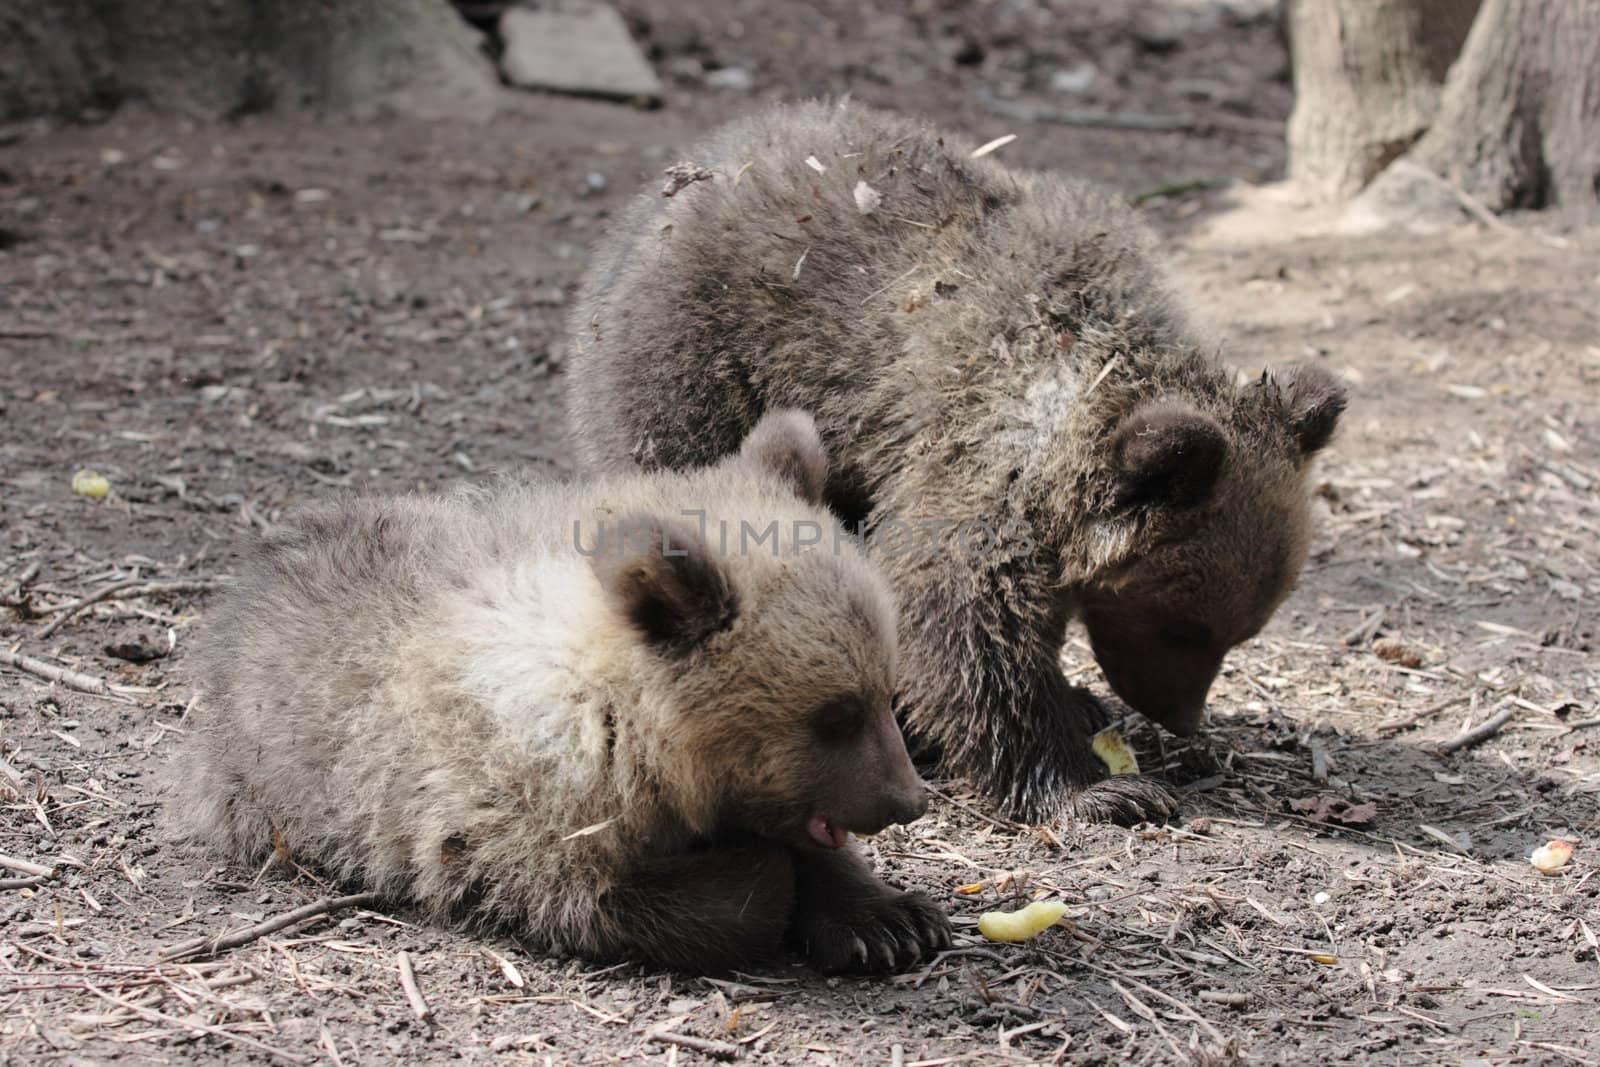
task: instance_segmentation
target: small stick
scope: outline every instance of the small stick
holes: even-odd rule
[[[203,579],[166,582],[149,582],[137,579],[131,579],[112,584],[76,601],[38,609],[38,614],[60,613],[53,621],[39,631],[37,639],[42,640],[52,635],[82,610],[96,603],[113,598],[132,598],[172,593],[208,591],[219,586],[215,580]]]
[[[1452,738],[1438,744],[1437,748],[1440,753],[1449,753],[1475,745],[1493,736],[1515,716],[1519,709],[1514,705],[1509,705],[1479,725],[1464,731]]]
[[[427,1021],[431,1014],[431,1009],[417,985],[412,965],[408,953],[403,950],[397,953],[397,960],[400,982],[413,1012],[420,1021]]]
[[[31,888],[43,884],[50,879],[46,876],[32,876],[34,877],[10,878],[0,879],[0,890],[7,890]]]
[[[972,957],[986,959],[1003,966],[1009,962],[1006,958],[996,951],[976,946],[952,948],[939,952],[919,976],[912,987],[919,990],[925,982],[934,975],[935,970],[949,958],[958,957]]]
[[[0,663],[78,691],[104,696],[111,695],[111,690],[104,680],[23,655],[7,649],[0,649]]]
[[[26,860],[15,858],[0,854],[0,866],[17,871],[27,876],[34,877],[48,878],[54,875],[54,869]]]
[[[0,603],[9,606],[15,606],[21,604],[25,587],[37,577],[41,569],[41,561],[35,560],[30,563],[14,578],[7,585],[5,593],[0,596]]]
[[[199,938],[173,946],[160,954],[159,961],[166,962],[194,955],[215,955],[225,950],[238,947],[292,925],[342,909],[368,904],[376,900],[376,894],[368,892],[333,898],[324,897],[302,907],[238,931]]]
[[[1327,783],[1329,776],[1329,758],[1326,746],[1319,740],[1313,739],[1310,744],[1312,763],[1312,774],[1313,780],[1319,783]]]
[[[1018,139],[1016,134],[1006,134],[988,142],[971,152],[968,157],[974,159],[984,157]]]
[[[1506,234],[1517,234],[1516,229],[1495,215],[1482,203],[1458,185],[1422,166],[1401,158],[1390,165],[1392,169],[1421,178],[1444,189],[1453,195],[1464,210],[1488,227]]]
[[[1384,620],[1387,610],[1387,606],[1380,606],[1354,628],[1342,636],[1341,640],[1344,645],[1351,647],[1364,645],[1370,640]]]
[[[1382,734],[1392,734],[1406,730],[1422,721],[1457,705],[1471,700],[1475,694],[1471,692],[1455,696],[1425,707],[1403,720],[1377,725],[1377,731]]]
[[[1230,182],[1222,179],[1196,179],[1166,182],[1135,194],[1131,199],[1134,206],[1140,206],[1152,200],[1178,196],[1195,191],[1207,191],[1226,187]]]
[[[335,1067],[344,1067],[344,1062],[338,1051],[337,1045],[330,1031],[325,1026],[321,1028],[320,1042],[323,1048],[328,1052],[329,1056]]]
[[[1422,178],[1440,186],[1453,195],[1462,208],[1489,228],[1510,236],[1521,232],[1497,216],[1481,201],[1469,193],[1456,182],[1447,179],[1422,166],[1401,158],[1390,164],[1390,168]],[[1566,248],[1568,244],[1565,239],[1552,235],[1535,233],[1534,237],[1542,243],[1555,248]]]
[[[1020,831],[1028,828],[1022,824],[1006,821],[993,817],[962,801],[930,784],[925,783],[925,788],[935,796],[1000,829],[1011,831]]]
[[[1213,1003],[1231,1007],[1247,1007],[1250,1003],[1250,995],[1245,993],[1204,990],[1198,993],[1198,999],[1204,1002]]]
[[[82,987],[97,996],[147,1019],[178,1027],[184,1030],[199,1030],[227,1041],[237,1043],[292,1064],[307,1064],[313,1062],[308,1058],[273,1047],[248,1036],[203,1023],[192,1017],[180,1019],[106,992],[92,985],[86,984]]]
[[[13,789],[20,790],[24,780],[22,774],[4,758],[0,758],[0,776],[6,779]]]
[[[739,1056],[740,1050],[737,1046],[719,1041],[672,1033],[654,1033],[648,1036],[649,1041],[687,1048],[715,1058],[734,1059]]]

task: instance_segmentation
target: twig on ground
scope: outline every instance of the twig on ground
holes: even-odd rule
[[[1514,234],[1516,229],[1497,217],[1482,203],[1459,187],[1442,176],[1422,166],[1403,159],[1392,162],[1391,168],[1423,179],[1449,192],[1455,197],[1462,208],[1489,227],[1503,233]]]
[[[1362,646],[1369,642],[1385,618],[1387,611],[1387,606],[1379,606],[1356,626],[1341,637],[1342,643],[1350,647]]]
[[[1184,1053],[1183,1048],[1175,1041],[1154,1010],[1121,984],[1116,978],[1110,980],[1111,988],[1120,995],[1129,1008],[1152,1025],[1160,1036],[1169,1046],[1178,1062],[1193,1062]]]
[[[204,1023],[193,1017],[182,1019],[171,1016],[106,992],[91,985],[84,985],[89,992],[118,1006],[150,1020],[178,1027],[185,1031],[198,1030],[227,1041],[237,1043],[292,1064],[307,1064],[313,1062],[308,1058],[275,1048],[253,1038]]]
[[[656,1032],[649,1035],[647,1040],[651,1042],[674,1045],[696,1051],[708,1056],[724,1059],[736,1059],[740,1054],[739,1047],[725,1042],[666,1032]]]
[[[416,982],[414,971],[408,953],[402,950],[397,955],[399,979],[410,1006],[419,1021],[426,1021],[431,1017],[432,1011]]]
[[[1495,735],[1521,710],[1514,705],[1509,705],[1477,726],[1467,729],[1454,737],[1438,744],[1437,749],[1442,753],[1449,753],[1475,745]]]
[[[1018,832],[1028,829],[1025,825],[997,818],[989,815],[943,791],[929,783],[924,786],[933,795],[990,824],[1001,829]]]
[[[151,582],[138,579],[131,579],[114,583],[76,601],[37,609],[38,614],[59,614],[38,632],[37,639],[42,640],[49,637],[84,609],[108,599],[127,599],[171,593],[201,592],[217,588],[220,583],[211,579],[200,579],[165,582]]]
[[[1314,781],[1324,784],[1328,782],[1330,770],[1330,764],[1328,752],[1325,744],[1319,739],[1313,738],[1310,742],[1310,747],[1312,766],[1312,777]]]
[[[1134,206],[1141,206],[1149,201],[1180,196],[1192,192],[1207,191],[1224,188],[1230,183],[1225,179],[1192,179],[1166,182],[1138,192],[1131,197],[1131,201]]]
[[[17,871],[30,877],[48,878],[53,877],[55,872],[53,868],[38,864],[31,861],[15,858],[0,854],[0,866],[8,869]]]
[[[4,778],[11,788],[20,791],[24,781],[23,775],[4,758],[0,758],[0,778]]]
[[[1418,724],[1424,720],[1460,704],[1470,701],[1475,694],[1470,691],[1427,706],[1402,720],[1379,724],[1376,728],[1377,732],[1386,735],[1401,732]]]
[[[32,888],[49,881],[49,877],[40,875],[29,877],[0,879],[0,890],[8,890]]]
[[[6,649],[0,649],[0,663],[72,689],[105,697],[114,694],[111,686],[102,679],[55,665]]]
[[[0,593],[0,605],[9,606],[19,606],[23,601],[25,587],[38,575],[41,569],[40,561],[36,560],[30,563],[17,575],[8,582],[3,593]]]
[[[174,946],[162,952],[159,958],[162,963],[197,955],[212,955],[247,944],[259,938],[296,924],[343,909],[368,904],[378,899],[376,894],[368,892],[333,898],[324,897],[295,910],[237,931],[198,938]]]
[[[1491,229],[1509,235],[1522,235],[1520,231],[1495,215],[1487,206],[1456,183],[1422,166],[1400,158],[1390,164],[1391,168],[1430,181],[1452,194],[1463,209]],[[1535,233],[1534,238],[1550,247],[1566,248],[1569,243],[1562,238]]]

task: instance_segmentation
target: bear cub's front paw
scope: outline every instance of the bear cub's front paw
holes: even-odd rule
[[[879,896],[826,902],[802,911],[796,918],[795,933],[800,951],[814,968],[823,973],[864,973],[902,970],[949,945],[951,929],[947,915],[928,895],[918,892],[897,892],[887,889]]]
[[[1161,823],[1178,816],[1180,808],[1178,795],[1171,787],[1156,779],[1141,775],[1117,775],[1089,785],[1074,795],[1070,802],[1071,815],[1084,823],[1106,823],[1123,826],[1133,826],[1144,822]]]

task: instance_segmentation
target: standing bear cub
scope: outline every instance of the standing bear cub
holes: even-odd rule
[[[913,121],[840,104],[781,107],[729,127],[698,147],[662,192],[638,199],[596,255],[572,322],[575,351],[570,408],[578,446],[589,465],[610,470],[690,467],[731,451],[766,409],[792,405],[812,410],[834,461],[825,490],[831,508],[875,535],[900,607],[900,711],[913,737],[1029,821],[1062,815],[1126,821],[1172,813],[1172,794],[1147,778],[1104,778],[1089,741],[1108,717],[1093,695],[1068,683],[1059,662],[1069,621],[1080,618],[1111,688],[1132,706],[1179,735],[1199,729],[1208,691],[1228,649],[1256,633],[1291,590],[1308,549],[1310,458],[1329,441],[1346,397],[1329,374],[1308,367],[1238,386],[1186,313],[1156,254],[1153,236],[1119,198],[1065,178],[1012,171]]]
[[[254,863],[283,847],[294,858],[443,918],[475,917],[578,953],[708,971],[771,960],[787,942],[823,971],[901,968],[948,943],[948,920],[925,895],[892,890],[873,875],[848,838],[919,817],[926,795],[892,715],[896,616],[886,587],[820,504],[827,463],[810,417],[774,411],[757,423],[734,457],[697,472],[612,478],[578,486],[514,484],[441,498],[352,499],[306,514],[262,545],[214,617],[199,661],[204,690],[171,811],[183,836]]]

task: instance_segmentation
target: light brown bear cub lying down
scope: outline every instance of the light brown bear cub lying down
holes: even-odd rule
[[[926,797],[891,714],[896,616],[885,586],[819,503],[827,465],[810,417],[781,411],[759,421],[738,453],[716,466],[685,473],[625,476],[582,485],[522,484],[441,498],[352,499],[308,514],[262,545],[213,619],[200,663],[204,694],[172,811],[186,836],[254,863],[271,854],[276,836],[295,859],[445,918],[475,917],[581,954],[707,971],[771,960],[787,942],[823,971],[901,968],[948,943],[948,920],[930,899],[879,882],[847,839],[919,817]]]

